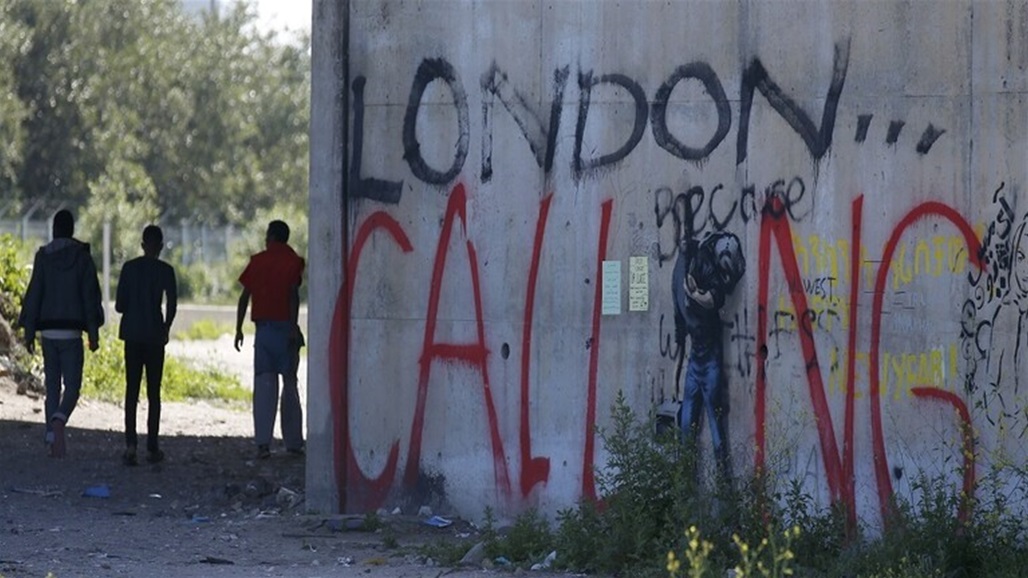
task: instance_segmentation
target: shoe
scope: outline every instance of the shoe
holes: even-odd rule
[[[54,417],[51,422],[54,436],[54,441],[50,448],[51,449],[50,456],[57,458],[64,458],[66,453],[65,440],[65,421],[59,417]]]
[[[270,458],[271,454],[269,446],[265,445],[259,445],[257,449],[257,456],[256,454],[257,459],[266,459]]]
[[[128,466],[137,466],[138,462],[135,448],[127,448],[122,456],[122,461],[123,465]]]
[[[164,459],[165,455],[163,451],[158,449],[154,451],[148,451],[147,456],[147,462],[151,464],[156,464],[162,462]]]
[[[305,448],[302,446],[298,448],[287,448],[287,453],[294,456],[305,456]]]

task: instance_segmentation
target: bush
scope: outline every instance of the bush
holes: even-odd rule
[[[658,575],[664,572],[666,545],[682,543],[681,528],[695,525],[721,529],[720,533],[712,536],[718,546],[717,564],[728,564],[725,556],[732,539],[732,530],[741,527],[740,503],[729,483],[718,483],[709,491],[700,482],[704,477],[692,447],[682,444],[675,430],[654,438],[655,425],[653,419],[639,420],[619,392],[611,409],[612,425],[610,431],[601,430],[599,434],[609,454],[607,468],[597,474],[599,494],[604,497],[599,504],[582,502],[576,510],[560,512],[557,539],[560,566],[573,570],[609,573],[627,572],[635,576]]]
[[[560,512],[554,540],[558,565],[571,570],[628,576],[657,576],[722,577],[731,568],[737,576],[797,576],[909,578],[947,577],[955,578],[1023,576],[1028,563],[1028,529],[1019,515],[1028,505],[1028,470],[1001,465],[979,479],[974,504],[949,480],[923,478],[913,485],[914,501],[897,500],[898,517],[878,539],[862,540],[860,529],[848,536],[845,512],[839,507],[819,507],[798,481],[788,481],[783,489],[775,487],[771,480],[758,477],[742,480],[738,491],[698,465],[691,447],[671,438],[653,438],[653,420],[639,421],[619,394],[612,409],[612,428],[599,433],[609,453],[607,468],[598,474],[601,502],[584,501],[575,508]],[[962,522],[957,515],[962,506],[970,506],[973,515]]]
[[[495,529],[492,512],[487,510],[483,533],[485,538],[485,550],[487,557],[494,559],[502,557],[514,566],[526,569],[535,563],[542,561],[553,548],[553,540],[548,521],[532,508],[518,516],[513,525],[502,534]]]
[[[9,234],[1,234],[0,239],[0,316],[7,320],[13,325],[20,312],[22,300],[31,275],[32,247]]]

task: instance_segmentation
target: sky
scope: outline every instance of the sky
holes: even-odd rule
[[[249,0],[257,7],[258,19],[258,26],[265,30],[279,30],[302,31],[310,32],[311,28],[312,0]]]

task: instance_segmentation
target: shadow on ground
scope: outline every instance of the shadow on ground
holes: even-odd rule
[[[162,436],[165,462],[128,467],[121,464],[122,432],[67,428],[67,458],[57,459],[46,456],[42,424],[0,419],[0,575],[6,578],[94,576],[309,576],[361,574],[366,576],[399,577],[437,576],[443,571],[457,577],[464,572],[435,568],[431,552],[467,550],[478,536],[473,527],[457,519],[447,528],[430,527],[417,518],[400,516],[335,516],[306,513],[303,500],[305,460],[274,447],[271,459],[256,460],[251,437]]]

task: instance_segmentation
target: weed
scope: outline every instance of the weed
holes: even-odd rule
[[[362,523],[361,530],[368,532],[374,532],[383,528],[384,524],[379,515],[375,512],[369,512],[364,515]]]
[[[423,556],[442,566],[456,566],[465,555],[469,547],[466,540],[461,540],[457,541],[442,539],[437,539],[436,541],[425,544],[418,547],[418,552]]]
[[[383,533],[382,542],[382,546],[387,549],[391,550],[399,548],[399,543],[398,538],[394,530],[390,528],[386,528]]]
[[[486,554],[491,558],[504,557],[513,565],[521,567],[528,566],[541,560],[553,549],[553,540],[548,521],[539,514],[537,510],[531,509],[519,515],[515,520],[512,526],[502,535],[495,531],[491,517],[491,512],[488,513],[485,534]]]

